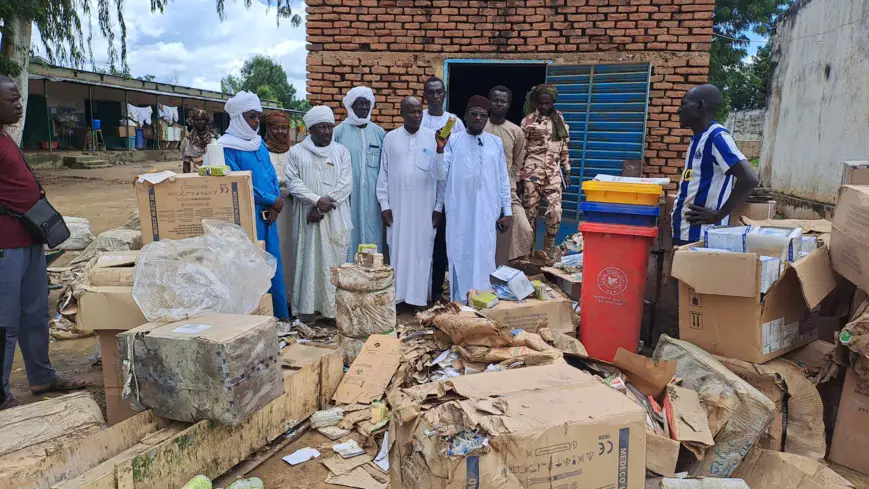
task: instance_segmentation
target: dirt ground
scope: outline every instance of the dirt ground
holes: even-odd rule
[[[51,201],[63,215],[89,218],[94,234],[119,226],[125,222],[137,206],[132,184],[137,175],[153,170],[180,170],[180,162],[162,162],[158,163],[132,165],[90,170],[45,170],[37,172]],[[260,477],[268,488],[325,489],[341,487],[324,483],[329,472],[319,460],[312,460],[293,467],[281,459],[303,447],[318,448],[322,458],[332,457],[331,441],[315,432],[309,431],[298,440],[290,444],[247,475]],[[92,384],[89,390],[100,405],[105,410],[101,367],[93,364],[99,350],[96,336],[83,339],[56,341],[50,345],[51,364],[60,372],[88,380]],[[32,396],[29,391],[21,353],[17,351],[10,381],[14,396],[26,403],[60,395]],[[869,489],[869,477],[831,463],[832,468],[851,481],[857,489]],[[74,253],[69,253],[53,264],[60,267],[74,257]],[[50,307],[53,315],[57,296],[56,291],[51,297]],[[373,455],[376,451],[376,447],[364,447]]]

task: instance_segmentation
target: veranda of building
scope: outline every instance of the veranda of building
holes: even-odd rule
[[[448,91],[447,110],[462,114],[469,95],[487,94],[490,88],[503,83],[515,94],[510,119],[518,124],[525,95],[532,86],[548,80],[560,90],[557,107],[563,111],[571,130],[571,185],[564,197],[564,219],[577,218],[580,182],[599,173],[619,173],[624,160],[644,159],[643,175],[670,178],[676,188],[691,132],[679,128],[677,110],[686,89],[707,81],[713,22],[714,0],[307,0],[308,97],[312,104],[327,104],[343,117],[342,97],[350,87],[361,84],[373,87],[378,100],[372,118],[388,130],[400,126],[399,102],[406,95],[422,95],[423,83],[430,75],[444,78]]]

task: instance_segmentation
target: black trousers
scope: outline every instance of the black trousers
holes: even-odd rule
[[[446,275],[448,268],[448,262],[446,246],[446,231],[445,233],[446,220],[445,213],[436,232],[432,263],[432,291],[431,295],[432,301],[437,301],[443,298],[443,288]]]

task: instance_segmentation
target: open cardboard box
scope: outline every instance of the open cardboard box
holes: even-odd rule
[[[703,245],[694,244],[678,248],[673,257],[672,276],[679,280],[679,314],[680,338],[717,355],[761,364],[817,339],[818,335],[817,312],[811,312],[836,287],[827,248],[823,247],[792,263],[786,263],[784,272],[764,296],[760,295],[761,266],[759,255],[755,253],[735,253],[693,252],[688,247]]]

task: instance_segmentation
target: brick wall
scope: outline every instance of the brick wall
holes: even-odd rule
[[[645,173],[650,176],[666,176],[677,182],[690,134],[679,127],[676,111],[687,88],[707,81],[714,0],[307,0],[308,98],[313,103],[330,105],[343,117],[342,97],[350,87],[363,83],[374,89],[378,99],[372,118],[389,130],[400,125],[399,102],[405,95],[421,95],[423,81],[431,75],[442,76],[444,60],[453,58],[508,59],[545,59],[557,64],[583,64],[649,62],[654,66],[650,98]]]

